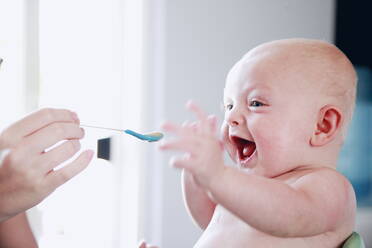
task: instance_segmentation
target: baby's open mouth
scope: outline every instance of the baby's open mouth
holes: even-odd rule
[[[232,141],[235,145],[236,146],[239,158],[239,160],[243,162],[249,160],[250,157],[252,156],[256,149],[256,146],[254,142],[248,140],[235,136],[234,135],[231,139]]]

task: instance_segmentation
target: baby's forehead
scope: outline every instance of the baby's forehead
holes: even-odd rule
[[[245,57],[236,63],[229,72],[226,79],[226,88],[233,87],[238,85],[241,87],[247,84],[260,86],[265,87],[270,87],[271,83],[276,85],[281,83],[281,81],[292,81],[295,75],[296,78],[298,74],[298,70],[292,70],[291,65],[284,65],[274,57],[268,56],[255,56],[253,57]]]
[[[272,81],[269,77],[265,78],[265,75],[260,75],[260,73],[251,72],[249,69],[244,68],[244,64],[241,68],[233,72],[231,72],[226,81],[224,89],[224,98],[229,97],[234,97],[241,96],[245,97],[248,94],[258,93],[262,95],[262,94],[266,95],[276,91],[280,88],[279,83]]]

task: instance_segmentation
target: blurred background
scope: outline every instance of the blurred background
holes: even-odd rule
[[[208,112],[217,114],[222,119],[220,108],[225,77],[231,66],[249,50],[260,43],[276,39],[299,37],[320,39],[336,44],[347,54],[356,67],[359,77],[357,106],[346,143],[340,157],[339,170],[347,176],[354,185],[358,200],[357,231],[361,233],[368,247],[372,247],[372,86],[370,29],[371,21],[369,1],[323,0],[201,0],[0,0],[0,57],[4,59],[0,74],[0,129],[28,113],[43,107],[67,108],[77,112],[83,124],[117,128],[129,128],[141,132],[156,130],[165,119],[177,122],[193,118],[184,108],[185,101],[192,98]],[[183,204],[180,182],[180,171],[169,168],[167,161],[171,155],[158,152],[155,144],[141,142],[122,134],[86,128],[86,137],[82,143],[83,148],[96,149],[97,138],[113,137],[112,161],[95,159],[85,171],[60,188],[43,202],[27,212],[40,247],[86,247],[97,248],[136,247],[137,241],[143,238],[163,248],[172,247],[184,248],[193,246],[201,233],[188,216]]]

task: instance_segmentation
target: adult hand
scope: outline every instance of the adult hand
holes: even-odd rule
[[[53,169],[71,157],[80,150],[80,144],[79,139],[83,138],[84,134],[84,130],[79,126],[79,120],[76,114],[68,110],[58,109],[42,109],[26,117],[12,125],[0,134],[0,150],[8,150],[0,165],[0,221],[7,219],[32,207],[40,202],[58,187],[86,168],[93,156],[93,151],[89,150],[83,152],[71,163],[58,170]],[[61,141],[65,141],[52,148],[51,147]]]

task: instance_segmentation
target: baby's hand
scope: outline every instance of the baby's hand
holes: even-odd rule
[[[150,245],[145,242],[146,241],[141,241],[141,242],[138,247],[139,248],[159,248],[156,246]]]
[[[198,106],[191,102],[188,102],[186,106],[190,111],[194,112],[198,119],[196,122],[190,123],[185,122],[182,126],[168,122],[163,125],[163,129],[176,135],[178,137],[173,140],[165,141],[160,147],[161,150],[176,150],[186,153],[180,157],[173,157],[170,162],[173,167],[187,170],[193,175],[197,184],[207,187],[213,178],[216,178],[224,168],[223,153],[223,145],[216,135],[217,129],[217,122],[215,116],[207,116]]]

